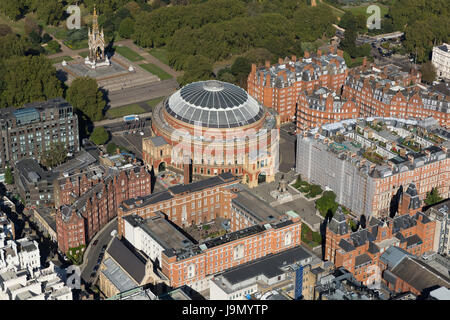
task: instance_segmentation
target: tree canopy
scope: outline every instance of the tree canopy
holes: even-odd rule
[[[45,149],[45,150],[41,155],[41,162],[44,166],[52,168],[61,164],[66,160],[68,151],[66,146],[64,143],[60,142],[55,142],[57,143],[51,143],[49,147]]]
[[[0,62],[0,70],[3,69],[0,73],[0,107],[15,106],[20,108],[23,104],[35,101],[42,101],[57,97],[63,96],[63,90],[62,85],[56,76],[56,70],[52,65],[49,59],[43,56],[26,56],[22,57],[17,57],[10,59],[4,61],[3,68]]]
[[[427,192],[426,199],[424,200],[425,204],[430,205],[436,204],[437,203],[443,200],[438,191],[437,188],[434,188],[430,191],[432,192]]]
[[[90,140],[96,144],[97,145],[101,145],[106,143],[109,139],[109,134],[107,130],[102,126],[98,127],[95,127],[92,133],[91,132]]]
[[[81,77],[74,80],[71,85],[67,91],[66,98],[69,103],[76,109],[74,110],[83,114],[88,117],[90,121],[100,121],[103,117],[103,111],[106,105],[103,94],[99,88],[96,80],[92,78],[88,77]]]

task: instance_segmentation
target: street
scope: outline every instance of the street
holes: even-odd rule
[[[112,238],[111,233],[113,230],[117,230],[117,218],[108,223],[103,229],[99,231],[89,244],[84,254],[83,263],[80,267],[81,269],[81,278],[87,283],[91,282],[90,276],[93,271],[94,267],[97,265],[97,261],[103,246],[108,244]],[[97,244],[94,247],[93,243],[98,240]]]

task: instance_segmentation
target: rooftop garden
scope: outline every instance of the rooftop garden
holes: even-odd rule
[[[382,124],[378,123],[370,122],[368,124],[369,127],[378,132],[382,131],[383,127]]]
[[[411,139],[403,139],[401,142],[401,144],[410,149],[416,152],[418,152],[421,150],[421,146],[418,143]]]
[[[377,164],[381,164],[384,160],[384,158],[380,155],[373,151],[368,150],[364,152],[362,156],[371,162]]]
[[[74,248],[70,248],[68,252],[67,251],[67,256],[72,263],[76,265],[80,265],[82,262],[83,254],[85,250],[85,245],[81,245],[79,246]]]
[[[321,245],[322,238],[319,232],[312,231],[306,224],[302,224],[301,231],[301,238],[302,242],[313,248],[317,246]]]

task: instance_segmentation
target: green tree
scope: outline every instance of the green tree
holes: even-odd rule
[[[66,160],[68,151],[66,146],[64,143],[60,142],[54,142],[56,143],[51,143],[49,147],[41,154],[41,162],[44,166],[52,168],[57,166],[61,164]]]
[[[3,37],[14,32],[12,30],[11,27],[6,24],[0,24],[0,37]]]
[[[192,56],[187,60],[186,65],[185,73],[176,80],[181,84],[179,85],[185,85],[189,83],[197,81],[208,80],[214,77],[212,70],[212,65],[210,60],[202,56]]]
[[[86,116],[90,121],[98,121],[102,119],[103,115],[103,111],[106,105],[103,94],[99,88],[96,80],[92,78],[88,77],[81,77],[74,80],[71,85],[67,91],[66,100],[74,107],[77,112],[82,114]]]
[[[238,56],[232,65],[230,70],[233,75],[236,79],[236,84],[244,88],[247,88],[247,81],[248,75],[251,71],[251,63],[247,58],[243,57],[239,57]]]
[[[106,148],[107,153],[111,155],[115,154],[117,150],[117,148],[119,148],[119,146],[117,146],[114,142],[110,142],[110,144],[109,142]]]
[[[60,97],[63,95],[63,88],[61,83],[56,76],[56,70],[49,59],[44,56],[27,56],[23,57],[18,57],[6,60],[4,64],[4,72],[0,73],[0,78],[3,88],[0,87],[0,107],[12,106],[19,107],[28,102],[47,100],[51,98]]]
[[[336,198],[336,194],[332,191],[325,191],[321,197],[321,198],[317,199],[316,202],[316,207],[323,216],[325,216],[330,209],[333,214],[334,214],[338,206],[338,205],[335,200]]]
[[[0,59],[9,59],[13,57],[19,56],[23,56],[28,46],[26,40],[14,34],[10,33],[0,38]]]
[[[434,80],[435,81],[437,76],[436,69],[430,60],[422,65],[420,70],[422,74],[422,80],[427,83],[431,84]]]
[[[109,134],[107,130],[102,126],[100,127],[95,127],[92,133],[91,132],[90,140],[96,144],[97,145],[101,145],[105,144],[108,140],[109,138]]]
[[[61,51],[60,47],[61,47],[59,43],[55,40],[50,40],[47,45],[48,51],[52,53],[56,53]]]
[[[131,38],[134,32],[134,21],[132,18],[128,17],[124,19],[123,19],[121,23],[120,22],[119,32],[120,36],[124,38]]]
[[[434,188],[430,191],[432,192],[427,192],[427,195],[425,201],[424,199],[425,204],[430,205],[436,204],[437,203],[443,200],[441,196],[439,194],[437,188]]]
[[[14,183],[14,178],[10,167],[8,166],[5,171],[5,183],[11,185]]]

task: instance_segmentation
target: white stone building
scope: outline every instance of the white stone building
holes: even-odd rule
[[[4,271],[12,269],[19,270],[31,268],[33,270],[41,268],[39,247],[37,242],[29,240],[25,238],[17,240],[10,240],[0,239],[0,271]]]
[[[440,78],[450,79],[450,45],[445,43],[439,46],[433,47],[432,58],[432,62],[436,69],[437,75]]]
[[[35,272],[30,268],[17,271],[12,269],[0,272],[0,300],[73,300],[72,290],[63,282],[56,271],[56,268],[51,262],[48,268],[38,270]]]

